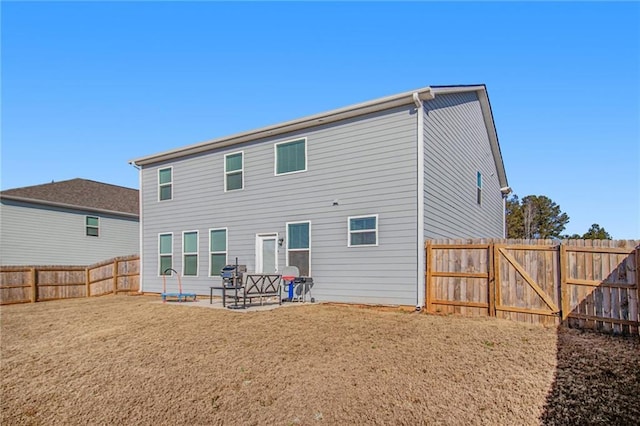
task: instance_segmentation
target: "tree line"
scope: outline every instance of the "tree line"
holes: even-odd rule
[[[596,222],[582,235],[578,234],[567,235],[562,233],[570,219],[568,215],[560,210],[560,206],[545,196],[529,195],[521,199],[515,194],[506,200],[506,220],[507,238],[522,239],[611,239],[610,234]]]

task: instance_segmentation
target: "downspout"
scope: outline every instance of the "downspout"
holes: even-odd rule
[[[503,218],[502,222],[503,224],[503,238],[507,239],[506,217],[506,201],[508,196],[512,191],[512,189],[508,186],[506,187],[500,188],[501,194],[502,192],[503,210],[502,208]]]
[[[144,281],[143,278],[143,270],[144,272],[143,263],[143,200],[142,193],[143,195],[142,186],[142,167],[137,165],[132,161],[129,163],[138,170],[139,188],[139,252],[139,288],[138,293],[144,293],[143,286]]]
[[[425,301],[425,258],[424,235],[424,143],[424,113],[422,101],[418,92],[413,93],[413,100],[416,106],[417,124],[417,218],[416,246],[417,252],[417,270],[416,311],[420,311],[424,307]]]

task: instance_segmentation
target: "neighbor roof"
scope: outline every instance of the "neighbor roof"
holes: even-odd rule
[[[130,163],[139,166],[143,166],[205,152],[224,147],[267,137],[271,137],[285,133],[325,124],[404,105],[414,103],[416,98],[423,100],[430,100],[441,94],[476,92],[481,105],[484,120],[501,187],[507,188],[508,184],[500,149],[496,130],[485,84],[479,85],[430,86],[329,111],[257,129],[207,141],[131,160]]]
[[[0,192],[0,198],[10,200],[85,210],[115,214],[139,218],[139,190],[78,178],[69,180],[19,188],[11,189]]]

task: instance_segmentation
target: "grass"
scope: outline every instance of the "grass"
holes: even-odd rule
[[[348,424],[634,424],[640,416],[640,342],[636,339],[614,337],[485,318],[475,319],[389,312],[341,306],[308,305],[270,311],[242,313],[156,303],[157,297],[107,297],[5,306],[1,308],[0,424],[63,424],[279,424],[283,425]]]

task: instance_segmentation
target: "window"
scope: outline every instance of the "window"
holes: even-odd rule
[[[197,276],[198,270],[198,231],[191,231],[189,232],[183,232],[183,276]]]
[[[86,216],[86,222],[85,220],[86,230],[86,236],[90,236],[97,237],[99,236],[99,219],[98,217]]]
[[[172,169],[170,166],[169,168],[159,169],[158,172],[159,196],[160,201],[172,199]]]
[[[210,229],[210,276],[220,276],[221,270],[227,263],[227,230],[225,227],[220,229]]]
[[[368,216],[348,217],[349,240],[348,245],[349,247],[356,246],[378,246],[378,215],[372,215]]]
[[[159,263],[159,275],[172,275],[172,265],[173,243],[173,236],[172,232],[167,234],[159,234]]]
[[[476,200],[478,205],[481,205],[482,199],[482,174],[478,170],[477,175],[477,196]]]
[[[306,171],[306,138],[285,142],[275,144],[275,175]]]
[[[297,266],[301,276],[310,276],[310,222],[298,222],[296,223],[287,223],[287,266]]]
[[[243,152],[239,152],[237,153],[229,154],[225,155],[225,191],[229,191],[243,189]]]

